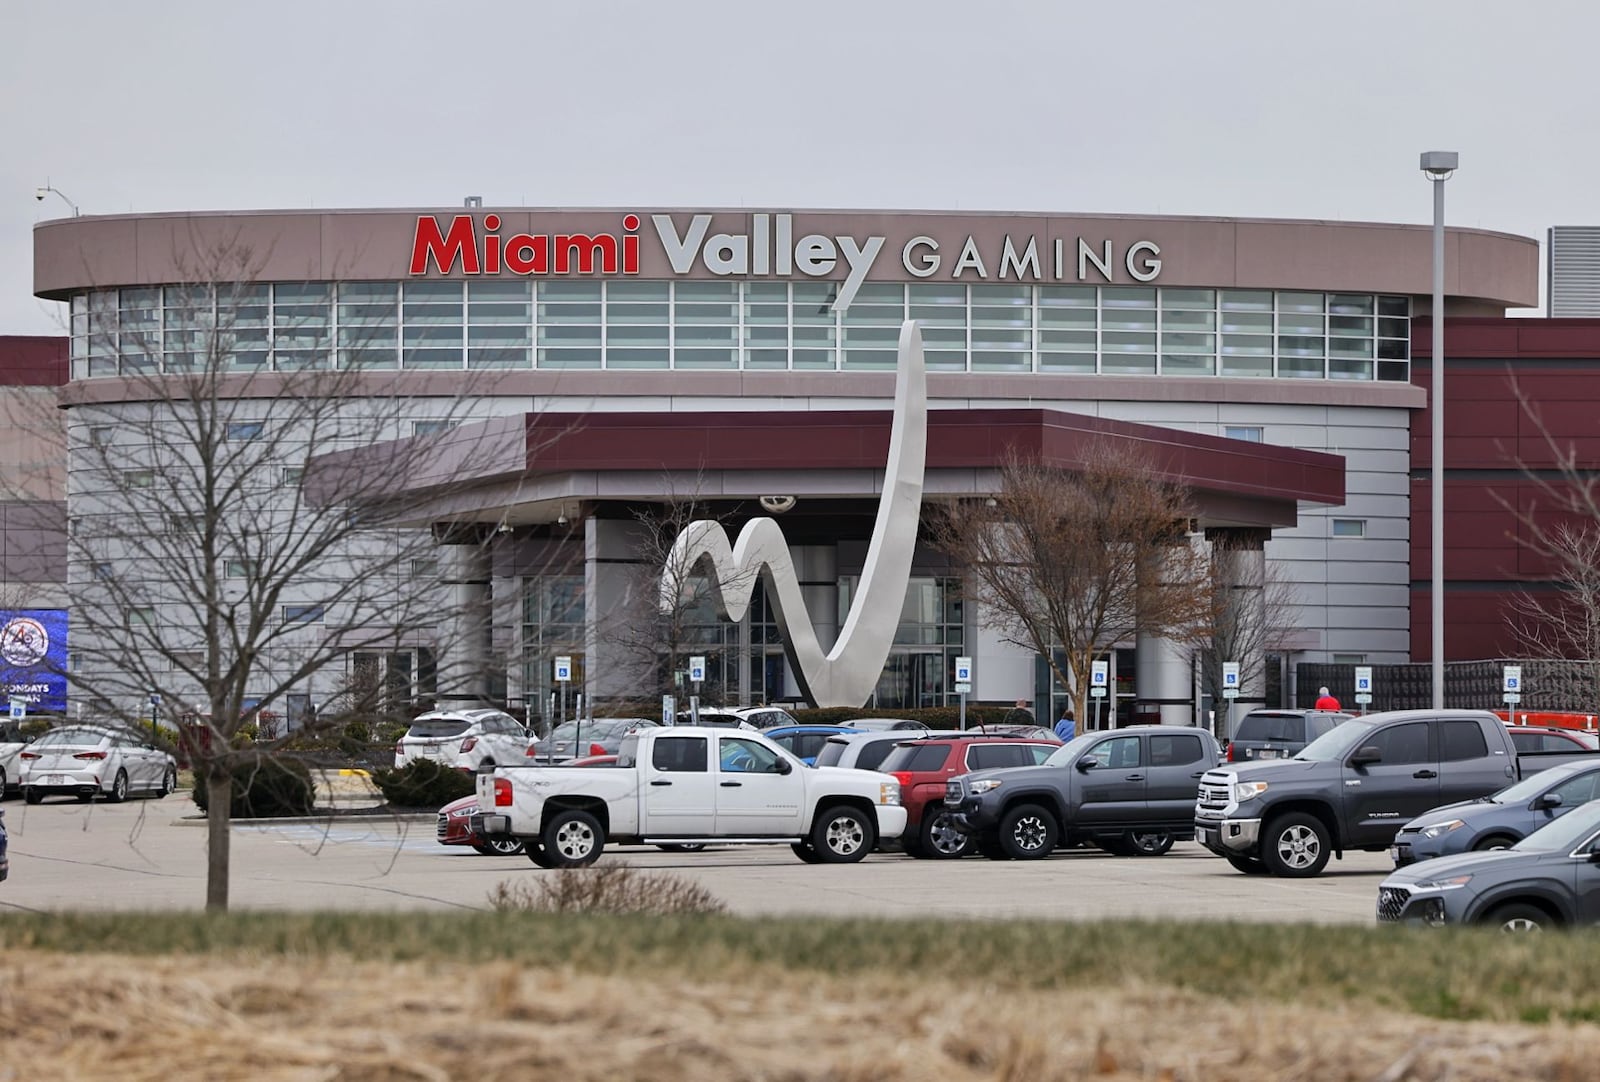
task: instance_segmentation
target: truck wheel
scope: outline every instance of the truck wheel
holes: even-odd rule
[[[791,849],[799,859],[808,864],[817,864],[823,861],[809,842],[791,843]]]
[[[569,809],[558,813],[550,819],[542,834],[543,849],[555,867],[579,867],[591,864],[600,856],[604,846],[604,832],[596,818],[587,811]]]
[[[1256,858],[1242,855],[1228,854],[1225,859],[1236,870],[1248,875],[1261,875],[1268,874],[1268,869],[1262,861]]]
[[[1500,906],[1492,910],[1484,919],[1485,924],[1496,928],[1505,934],[1537,933],[1556,926],[1556,922],[1544,911],[1532,905],[1514,903]]]
[[[1170,851],[1174,843],[1174,838],[1170,833],[1158,832],[1145,832],[1131,831],[1126,836],[1133,856],[1160,856]]]
[[[999,842],[1007,855],[1015,859],[1037,859],[1050,855],[1060,834],[1054,818],[1048,810],[1036,804],[1021,804],[1009,810],[1002,816],[999,833]]]
[[[823,809],[818,816],[812,831],[811,847],[822,863],[852,863],[862,860],[875,844],[874,827],[866,814],[854,807],[845,804]]]
[[[1313,815],[1293,811],[1271,820],[1264,833],[1261,845],[1262,859],[1270,873],[1280,877],[1301,878],[1314,877],[1323,870],[1331,856],[1331,840],[1323,823]]]
[[[535,866],[544,869],[555,868],[555,863],[544,851],[542,846],[535,842],[525,843],[524,853]]]
[[[907,845],[906,849],[912,856],[929,859],[952,859],[966,856],[975,849],[975,839],[957,824],[952,814],[942,808],[925,809],[920,829],[914,845]]]

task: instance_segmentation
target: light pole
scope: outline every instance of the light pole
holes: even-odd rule
[[[36,200],[43,201],[49,194],[53,193],[62,199],[72,210],[74,216],[80,216],[80,211],[78,207],[73,201],[57,188],[50,186],[47,181],[47,185],[36,188]]]
[[[1433,252],[1431,370],[1431,605],[1432,708],[1436,710],[1444,709],[1443,479],[1444,439],[1444,183],[1458,167],[1458,152],[1430,151],[1420,154],[1420,167],[1433,185]]]

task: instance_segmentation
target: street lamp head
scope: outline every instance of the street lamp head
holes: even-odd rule
[[[1427,151],[1420,155],[1420,167],[1431,180],[1440,181],[1447,179],[1459,166],[1459,152],[1443,151]]]

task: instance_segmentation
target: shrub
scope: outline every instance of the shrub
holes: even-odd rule
[[[313,786],[308,768],[298,760],[269,757],[237,767],[232,788],[231,816],[243,818],[310,815],[313,811]],[[207,779],[203,771],[196,770],[193,794],[194,801],[203,812],[208,810]]]
[[[398,769],[380,769],[373,772],[373,780],[383,794],[388,803],[395,806],[436,808],[475,791],[475,781],[473,775],[435,761],[423,759],[413,761]]]
[[[666,873],[643,873],[624,863],[595,868],[563,868],[538,878],[535,886],[525,881],[499,883],[489,896],[490,905],[498,912],[519,911],[561,913],[592,912],[663,915],[686,914],[725,914],[727,906],[697,883]]]

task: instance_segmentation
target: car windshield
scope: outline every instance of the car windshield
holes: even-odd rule
[[[78,729],[61,729],[47,732],[39,737],[34,746],[75,746],[96,745],[111,735],[102,731]]]
[[[1499,804],[1518,804],[1530,801],[1552,786],[1568,780],[1592,767],[1580,765],[1573,768],[1559,766],[1533,774],[1491,795],[1484,799]]]
[[[470,723],[464,720],[442,719],[419,719],[413,722],[407,734],[409,738],[423,739],[439,739],[460,736],[469,728]]]
[[[1237,741],[1259,741],[1298,742],[1304,740],[1304,720],[1298,716],[1249,714],[1240,721],[1233,738]]]
[[[1086,749],[1105,733],[1097,731],[1081,735],[1068,742],[1057,749],[1046,759],[1044,765],[1051,766],[1069,765],[1076,761]]]
[[[1375,728],[1377,722],[1366,719],[1354,719],[1344,722],[1307,745],[1292,758],[1307,761],[1330,761],[1341,760],[1362,743]]]
[[[1570,851],[1600,829],[1600,801],[1590,801],[1533,832],[1511,847],[1515,851],[1538,852]]]
[[[597,741],[618,736],[645,723],[635,719],[586,719],[580,722],[576,721],[566,722],[556,727],[546,740],[554,742],[571,742],[579,738]]]

